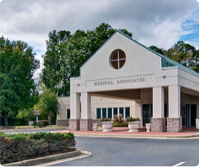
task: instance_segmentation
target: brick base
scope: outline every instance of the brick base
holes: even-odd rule
[[[92,131],[92,119],[80,119],[80,131]]]
[[[80,119],[69,119],[69,130],[72,131],[79,131],[80,129]]]
[[[56,125],[61,126],[69,126],[69,120],[56,120]]]
[[[165,120],[167,119],[163,118],[151,118],[151,131],[154,132],[162,132],[166,131],[166,121]]]
[[[178,118],[167,118],[167,132],[181,132],[182,130],[182,117]]]

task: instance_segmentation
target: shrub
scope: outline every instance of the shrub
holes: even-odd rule
[[[132,115],[130,118],[129,116],[126,120],[126,122],[136,121],[140,121],[141,120],[137,117],[138,118],[132,118]]]
[[[48,126],[49,124],[49,122],[48,121],[44,121],[43,124],[43,126]]]
[[[113,127],[127,127],[128,125],[128,123],[127,122],[117,123],[119,122],[114,122],[113,125]]]
[[[118,115],[114,115],[114,123],[123,123],[124,122],[122,118],[124,116],[121,114],[120,113],[118,117]]]
[[[34,129],[37,125],[38,126],[41,128],[45,126],[48,126],[49,124],[48,120],[41,120],[38,122],[34,121],[33,123]]]
[[[38,126],[41,128],[45,125],[44,124],[43,122],[38,122],[37,125]]]
[[[103,118],[102,117],[101,122],[111,121],[113,119],[109,118]]]
[[[71,151],[75,150],[75,146],[76,144],[74,136],[74,134],[70,132],[68,133],[54,133],[38,132],[34,134],[23,133],[13,134],[7,134],[0,132],[0,163],[9,163],[34,157],[35,156],[43,155],[47,155],[50,153],[58,151]]]
[[[37,125],[37,122],[35,120],[33,123],[34,129]]]

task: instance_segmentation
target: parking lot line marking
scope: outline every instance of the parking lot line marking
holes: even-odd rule
[[[172,166],[173,167],[179,166],[185,163],[186,162],[181,162]]]

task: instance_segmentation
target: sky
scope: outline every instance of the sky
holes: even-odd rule
[[[139,42],[148,47],[154,45],[160,48],[168,49],[180,40],[182,40],[194,46],[199,50],[199,2],[196,0],[0,0],[0,35],[11,40],[22,40],[30,45],[36,54],[36,59],[40,60],[41,68],[35,73],[34,77],[37,77],[41,71],[43,60],[44,59],[40,56],[45,54],[46,48],[46,44],[45,42],[48,38],[48,32],[55,30],[59,31],[62,30],[66,30],[72,33],[79,29],[84,30],[93,30],[102,23],[109,23],[113,28],[122,29],[126,29],[133,33],[132,38],[137,40]]]

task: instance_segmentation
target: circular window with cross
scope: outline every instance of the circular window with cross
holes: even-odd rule
[[[122,50],[118,49],[116,50],[111,53],[110,59],[110,63],[112,67],[118,70],[119,69],[123,67],[125,63],[126,59],[126,55],[125,54]]]

